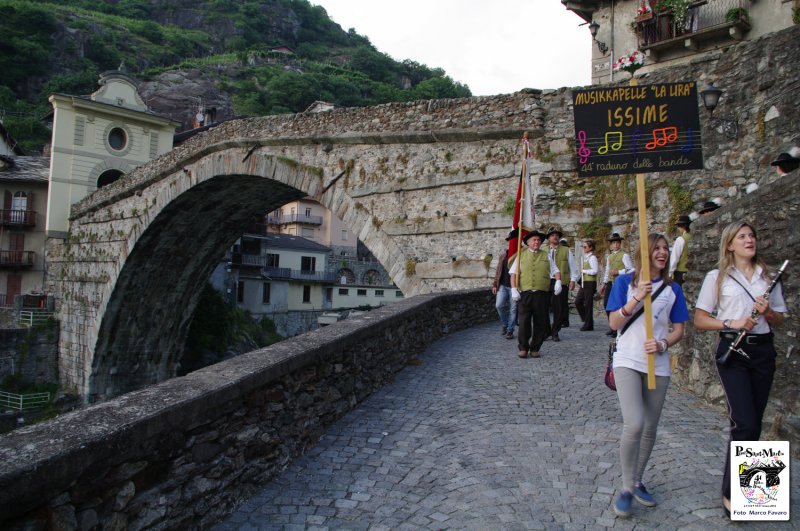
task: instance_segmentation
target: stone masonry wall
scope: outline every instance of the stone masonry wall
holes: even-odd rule
[[[206,528],[256,490],[257,485],[275,476],[292,459],[317,442],[324,429],[407,366],[431,342],[443,336],[496,318],[491,292],[483,289],[412,297],[351,319],[117,398],[0,436],[0,527],[7,530],[70,529],[90,530],[101,523],[104,529],[157,529]]]
[[[56,322],[42,327],[28,328],[0,329],[0,381],[11,375],[21,376],[25,381],[38,384],[58,382],[58,330]]]

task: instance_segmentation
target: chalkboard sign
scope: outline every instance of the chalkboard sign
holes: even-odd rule
[[[702,149],[698,112],[698,101],[694,82],[624,86],[579,90],[573,91],[576,160],[579,176],[593,176],[703,169]]]

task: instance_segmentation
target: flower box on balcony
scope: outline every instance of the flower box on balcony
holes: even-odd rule
[[[643,22],[649,20],[653,18],[653,14],[652,12],[648,12],[640,15],[635,16],[635,21],[638,22]]]

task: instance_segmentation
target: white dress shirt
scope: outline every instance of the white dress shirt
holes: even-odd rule
[[[716,269],[707,273],[697,299],[696,308],[712,314],[716,313],[716,319],[723,320],[733,320],[742,318],[750,315],[754,306],[754,299],[765,294],[770,282],[762,276],[762,267],[757,265],[750,281],[746,276],[734,268],[730,269],[729,273],[723,281],[721,297],[717,292],[717,279],[720,271]],[[779,282],[770,294],[769,301],[769,308],[777,312],[786,313],[787,309],[782,292],[782,286]],[[764,334],[770,332],[770,327],[763,314],[757,317],[757,323],[750,332],[754,334]],[[742,285],[733,280],[731,276],[735,277]]]

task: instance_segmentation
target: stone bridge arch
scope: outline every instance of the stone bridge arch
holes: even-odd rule
[[[73,206],[68,240],[49,242],[48,286],[55,293],[61,326],[60,371],[63,387],[79,393],[88,402],[109,398],[175,376],[190,320],[202,286],[221,257],[253,218],[295,199],[310,195],[336,214],[366,244],[407,296],[433,291],[488,285],[491,257],[508,226],[509,216],[500,211],[515,187],[519,166],[518,143],[523,131],[541,137],[541,113],[536,113],[540,93],[518,94],[509,96],[434,101],[304,115],[231,121],[198,136]],[[422,133],[415,129],[421,119],[429,128]],[[485,114],[495,106],[503,112]]]

